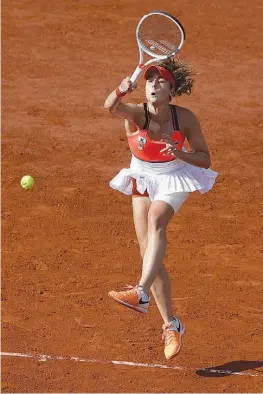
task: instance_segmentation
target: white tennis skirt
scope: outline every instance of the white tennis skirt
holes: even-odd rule
[[[127,195],[132,195],[132,178],[136,179],[137,187],[138,192],[142,194],[147,191],[151,200],[158,194],[161,193],[167,195],[177,192],[193,192],[198,190],[202,194],[211,190],[218,175],[218,173],[210,169],[206,169],[194,166],[178,159],[170,162],[158,163],[145,162],[138,159],[134,156],[132,156],[130,167],[122,169],[109,183],[110,187]]]

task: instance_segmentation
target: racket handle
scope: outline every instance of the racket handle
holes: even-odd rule
[[[142,72],[144,67],[142,66],[144,65],[140,65],[139,67],[138,65],[134,72],[130,78],[131,82],[134,83],[136,82]]]

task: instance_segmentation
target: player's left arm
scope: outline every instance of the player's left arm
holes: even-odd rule
[[[193,165],[204,168],[209,168],[211,164],[210,155],[208,147],[201,129],[200,123],[196,116],[188,109],[184,109],[181,117],[182,121],[179,123],[182,125],[185,137],[186,137],[192,150],[191,152],[176,151],[175,153],[176,157]]]

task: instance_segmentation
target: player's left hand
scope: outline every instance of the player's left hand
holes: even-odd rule
[[[164,156],[167,155],[171,155],[176,156],[175,151],[176,153],[176,145],[180,142],[178,141],[174,141],[171,137],[167,135],[163,135],[161,141],[166,143],[166,147],[160,151]]]

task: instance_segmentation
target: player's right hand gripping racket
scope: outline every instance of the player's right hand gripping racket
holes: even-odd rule
[[[130,79],[134,83],[135,83],[143,70],[151,63],[171,57],[178,53],[182,47],[185,39],[185,32],[183,27],[177,19],[168,13],[161,11],[151,11],[151,12],[143,16],[139,22],[136,29],[136,36],[138,44],[140,56],[139,64]],[[143,63],[144,52],[152,58],[144,63]]]

